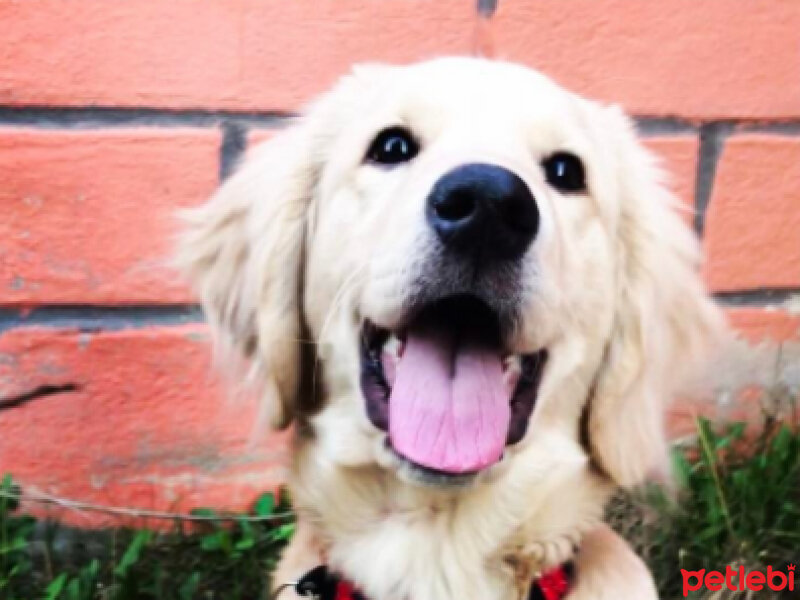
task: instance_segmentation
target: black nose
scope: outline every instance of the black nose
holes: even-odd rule
[[[539,214],[534,197],[527,186],[515,173],[496,165],[475,163],[463,165],[448,172],[437,181],[429,195],[426,212],[428,221],[446,247],[461,254],[507,260],[522,257],[537,233],[539,224]]]

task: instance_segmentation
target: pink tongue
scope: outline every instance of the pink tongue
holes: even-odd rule
[[[498,351],[473,340],[458,340],[449,332],[432,327],[409,332],[402,356],[398,361],[389,401],[389,432],[392,445],[399,454],[422,466],[450,473],[474,472],[492,465],[502,457],[510,420],[509,394],[504,380],[500,355]]]

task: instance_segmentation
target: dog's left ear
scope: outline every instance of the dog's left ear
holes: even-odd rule
[[[610,340],[588,409],[588,435],[593,457],[598,466],[619,485],[630,486],[640,483],[651,470],[661,467],[667,455],[663,416],[668,401],[685,375],[700,362],[723,329],[721,313],[708,296],[700,277],[700,250],[698,241],[682,215],[679,201],[667,189],[655,159],[638,141],[631,121],[616,107],[602,109],[603,130],[600,134],[609,151],[620,206],[616,231],[615,313]]]

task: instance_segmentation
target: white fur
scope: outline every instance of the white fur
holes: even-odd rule
[[[371,600],[508,600],[523,597],[532,576],[577,554],[578,579],[570,599],[607,598],[645,600],[656,595],[646,569],[621,540],[600,525],[604,503],[616,485],[633,486],[661,464],[664,454],[662,410],[681,372],[694,364],[720,321],[697,276],[698,244],[682,221],[651,155],[636,141],[631,123],[616,107],[605,107],[574,96],[538,73],[514,64],[452,57],[406,67],[357,67],[289,129],[275,136],[230,179],[207,205],[190,212],[180,259],[198,291],[221,346],[248,361],[276,425],[284,426],[297,416],[291,486],[299,517],[299,531],[280,566],[275,581],[291,580],[323,559],[357,584]],[[409,483],[384,448],[385,435],[368,422],[358,382],[358,335],[363,318],[390,329],[403,315],[403,302],[433,242],[422,211],[429,188],[448,169],[467,162],[492,162],[516,171],[535,195],[541,216],[540,232],[525,257],[522,303],[525,315],[511,339],[515,353],[548,348],[550,356],[526,437],[474,485],[464,489],[437,489]],[[412,162],[389,170],[363,164],[365,150],[378,130],[403,123],[419,137],[423,150]],[[563,195],[545,183],[541,159],[563,149],[582,157],[587,170],[589,194]],[[316,363],[302,360],[302,338],[314,346]]]

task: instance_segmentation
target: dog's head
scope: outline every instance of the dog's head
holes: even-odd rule
[[[719,318],[697,277],[698,248],[650,156],[636,140],[631,123],[618,109],[591,103],[565,91],[544,76],[520,66],[473,59],[442,59],[407,67],[363,66],[354,70],[292,126],[261,147],[206,205],[191,212],[181,258],[201,297],[211,326],[224,346],[249,360],[277,427],[299,417],[334,461],[353,465],[374,464],[431,484],[461,481],[517,460],[542,437],[557,435],[581,448],[607,476],[623,486],[637,483],[663,454],[662,406],[684,366],[691,365]]]

